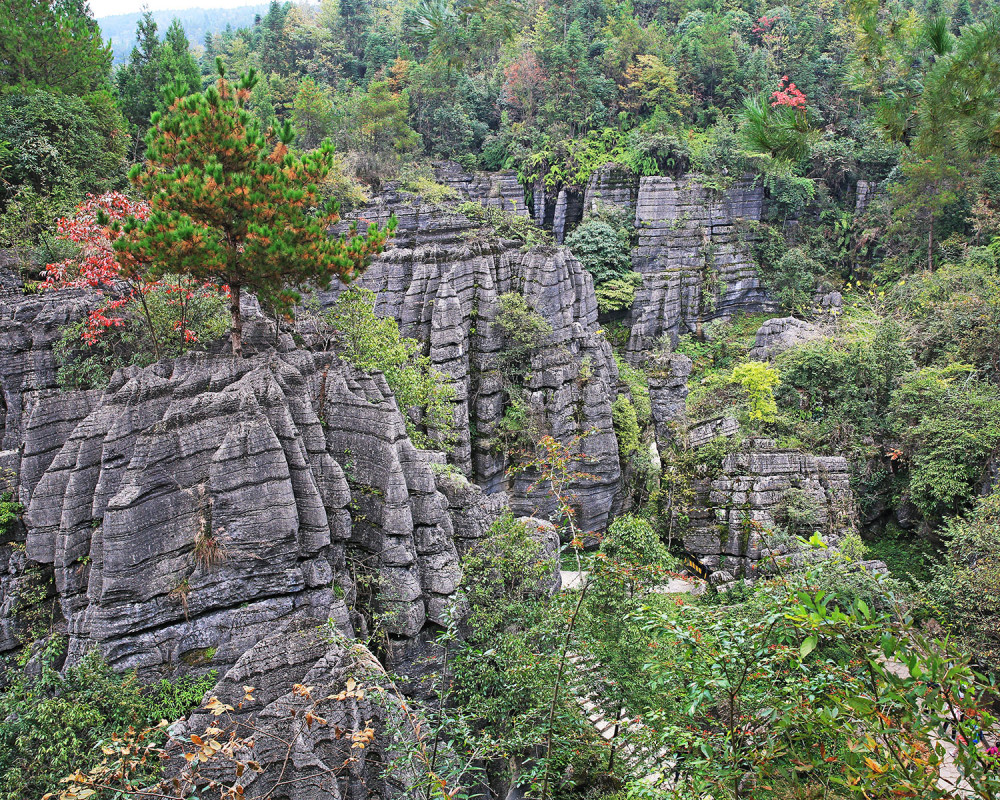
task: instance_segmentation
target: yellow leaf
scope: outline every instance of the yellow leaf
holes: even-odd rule
[[[885,768],[880,765],[875,761],[869,757],[865,757],[864,760],[871,770],[878,774],[882,774],[885,772]]]

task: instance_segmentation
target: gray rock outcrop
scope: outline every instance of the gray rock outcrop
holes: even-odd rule
[[[334,631],[305,625],[263,638],[233,665],[208,695],[232,709],[214,716],[209,710],[197,710],[185,721],[172,726],[163,788],[168,791],[174,778],[193,790],[206,790],[211,780],[242,788],[241,796],[253,800],[277,799],[288,800],[360,800],[417,797],[418,774],[406,756],[393,750],[395,740],[416,740],[403,703],[378,661],[364,646],[344,639]],[[189,764],[182,756],[202,749],[188,742],[192,734],[206,741],[229,742],[232,735],[238,746],[214,754],[201,764],[197,758]]]
[[[754,346],[748,353],[748,359],[760,361],[772,360],[777,355],[796,346],[821,339],[826,335],[823,329],[809,322],[792,317],[784,317],[767,320],[757,331]]]
[[[633,269],[643,275],[643,284],[637,290],[630,318],[631,331],[627,350],[630,361],[638,363],[663,334],[673,337],[695,330],[705,321],[741,312],[761,311],[769,307],[769,301],[737,226],[740,220],[760,220],[763,206],[763,188],[746,181],[739,181],[723,192],[703,187],[694,177],[680,181],[665,177],[645,177],[639,183],[636,214],[638,244],[633,253]]]
[[[686,400],[689,390],[687,384],[692,368],[692,360],[681,353],[673,353],[660,350],[648,359],[647,372],[650,395],[651,413],[655,428],[656,441],[662,446],[672,443],[676,437],[678,424],[683,424],[686,415]]]
[[[226,356],[192,355],[148,368],[120,370],[93,410],[77,423],[31,492],[26,515],[28,559],[53,568],[59,611],[67,627],[70,663],[97,645],[114,666],[156,672],[205,665],[228,667],[268,633],[300,621],[334,619],[343,632],[363,631],[377,615],[388,638],[403,643],[418,636],[427,620],[438,621],[461,576],[444,497],[436,491],[429,463],[409,442],[401,416],[381,374],[365,375],[338,363],[334,355],[298,351],[236,361]],[[45,426],[27,429],[24,457],[38,449],[32,437],[47,437]]]
[[[628,170],[614,163],[609,163],[602,166],[593,172],[588,181],[584,197],[584,214],[597,214],[603,209],[613,208],[623,211],[631,218],[635,215],[639,184],[639,178]]]
[[[580,444],[586,461],[578,469],[592,476],[573,486],[578,505],[578,523],[586,530],[603,530],[621,482],[617,446],[611,422],[611,410],[618,374],[608,341],[600,334],[591,276],[566,248],[536,247],[523,252],[515,242],[501,240],[461,216],[438,207],[417,204],[372,206],[363,212],[365,218],[383,223],[392,212],[398,216],[398,230],[391,247],[373,261],[360,282],[377,292],[377,313],[397,319],[404,334],[422,341],[433,365],[450,379],[456,398],[454,417],[459,436],[451,462],[490,493],[509,488],[515,513],[549,515],[553,505],[539,492],[529,493],[530,475],[509,482],[505,474],[509,458],[498,438],[507,405],[500,355],[505,346],[504,333],[496,323],[500,295],[512,292],[523,294],[528,307],[545,319],[554,329],[532,358],[523,379],[526,414],[541,430],[564,442],[579,434],[593,430]],[[321,296],[324,302],[331,301],[336,292]]]
[[[683,536],[683,546],[713,572],[724,570],[737,577],[755,577],[772,552],[787,553],[796,549],[794,534],[804,534],[807,538],[813,530],[819,531],[827,544],[834,545],[855,525],[856,516],[846,459],[838,456],[818,456],[779,450],[771,440],[757,439],[749,442],[744,448],[725,457],[718,475],[697,483],[698,500],[690,531]],[[790,490],[794,490],[810,513],[809,531],[790,531],[785,509]]]
[[[435,176],[437,180],[454,189],[468,200],[478,202],[487,207],[499,208],[518,216],[529,216],[530,212],[525,200],[525,190],[518,181],[516,172],[509,170],[495,173],[479,172],[469,172],[456,162],[447,161],[435,164]]]

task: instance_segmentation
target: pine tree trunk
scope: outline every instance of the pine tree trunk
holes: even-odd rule
[[[235,358],[242,358],[242,320],[240,304],[241,288],[237,283],[230,286],[230,309],[232,321],[231,336],[232,351]]]

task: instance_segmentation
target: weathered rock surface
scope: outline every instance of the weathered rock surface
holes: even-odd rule
[[[688,389],[687,382],[692,369],[692,360],[683,354],[666,352],[661,350],[647,360],[647,370],[652,416],[655,427],[656,440],[661,446],[671,444],[676,438],[678,424],[683,422],[685,415],[685,406]]]
[[[757,331],[754,346],[748,353],[748,359],[761,361],[770,360],[779,354],[796,346],[821,339],[826,335],[822,328],[809,322],[792,317],[782,317],[766,321]]]
[[[614,208],[623,211],[631,218],[635,215],[639,184],[639,178],[628,170],[614,163],[608,163],[595,170],[589,178],[584,197],[584,214],[595,214],[603,209]]]
[[[499,208],[519,216],[529,216],[530,212],[525,200],[525,190],[518,181],[516,172],[509,170],[495,173],[479,172],[469,172],[455,162],[446,161],[435,164],[435,176],[437,180],[460,192],[466,199],[480,203],[487,207]]]
[[[366,648],[321,627],[302,625],[267,636],[245,653],[208,694],[234,709],[217,717],[202,709],[169,730],[174,738],[165,772],[168,781],[177,778],[200,789],[213,780],[243,787],[242,797],[258,800],[359,800],[415,797],[419,777],[405,758],[392,750],[395,730],[414,740],[409,721],[381,665]],[[235,750],[234,757],[217,756],[191,769],[182,755],[199,749],[180,740],[194,735],[226,742],[232,732],[245,745]],[[236,762],[257,762],[261,769],[246,768],[237,772]],[[253,687],[252,700],[246,700],[246,687]],[[223,733],[205,734],[211,727]]]
[[[636,215],[639,242],[633,253],[633,268],[643,276],[630,317],[629,360],[638,363],[664,333],[673,337],[697,329],[700,323],[739,312],[761,311],[769,306],[766,293],[737,228],[740,220],[760,220],[763,203],[763,189],[746,181],[738,182],[722,193],[702,187],[695,177],[680,181],[665,177],[645,177],[639,182]]]
[[[814,526],[828,544],[835,545],[855,523],[856,513],[850,486],[847,460],[841,457],[809,455],[777,449],[771,440],[758,439],[750,441],[745,448],[725,456],[719,476],[702,481],[695,487],[699,495],[699,509],[694,517],[691,531],[683,537],[683,546],[713,572],[724,570],[735,576],[754,577],[771,551],[787,552],[795,546],[789,541],[780,542],[775,530],[779,525],[782,503],[790,489],[799,490],[814,512]]]
[[[365,628],[372,614],[380,616],[387,635],[404,642],[418,636],[427,620],[438,620],[460,577],[445,499],[436,489],[429,464],[407,439],[403,420],[381,375],[364,375],[337,362],[334,355],[297,352],[235,360],[225,356],[192,355],[145,369],[121,370],[93,410],[76,425],[32,490],[26,515],[28,559],[53,568],[59,610],[67,625],[70,662],[94,645],[100,647],[113,665],[157,672],[205,663],[227,667],[267,634],[291,621],[333,618],[345,633]],[[46,436],[46,427],[27,428],[24,462]]]
[[[559,192],[556,199],[553,216],[552,231],[556,243],[561,244],[565,241],[565,237],[581,221],[584,211],[584,196],[575,189],[563,187]]]
[[[27,296],[9,295],[0,300],[0,382],[2,388],[3,416],[2,442],[0,446],[0,467],[5,473],[1,478],[9,485],[15,485],[21,457],[20,450],[25,440],[26,428],[34,416],[35,424],[46,426],[48,439],[45,451],[32,453],[43,470],[46,454],[50,458],[78,420],[90,410],[91,398],[78,397],[71,400],[59,396],[56,379],[58,367],[53,349],[60,337],[64,326],[83,318],[96,301],[94,293],[83,290],[66,290]]]
[[[503,333],[495,321],[500,295],[517,291],[554,329],[532,360],[524,382],[527,415],[545,432],[564,442],[585,431],[596,431],[581,443],[586,462],[579,469],[594,476],[575,485],[580,525],[589,531],[604,529],[621,480],[617,446],[611,423],[611,407],[618,375],[609,344],[600,333],[591,277],[566,248],[538,247],[522,252],[515,242],[499,240],[487,230],[476,228],[463,216],[419,203],[401,205],[394,203],[366,208],[363,214],[368,219],[382,222],[395,212],[400,223],[391,248],[372,262],[361,282],[378,293],[378,313],[396,318],[405,334],[422,340],[435,367],[450,378],[456,394],[455,421],[459,436],[452,463],[491,493],[510,487],[514,511],[522,515],[551,513],[551,504],[540,491],[529,496],[530,476],[520,477],[509,486],[505,473],[509,462],[497,439],[507,403],[499,356],[505,345]],[[322,297],[329,302],[335,292]]]

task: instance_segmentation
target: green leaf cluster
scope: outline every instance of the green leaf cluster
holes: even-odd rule
[[[85,656],[79,664],[60,671],[43,658],[38,674],[31,676],[18,673],[0,694],[0,799],[21,800],[26,797],[39,798],[46,792],[62,792],[61,778],[101,760],[100,744],[132,727],[138,730],[157,726],[163,718],[172,722],[200,703],[203,695],[215,683],[215,673],[145,686],[130,672],[117,672],[95,651]],[[151,762],[148,766],[148,781],[152,784],[159,776],[160,764]],[[166,741],[165,731],[152,733],[151,743],[158,744]]]
[[[406,424],[409,436],[418,447],[453,448],[456,433],[454,422],[454,390],[445,376],[434,368],[418,340],[401,336],[396,319],[376,314],[376,294],[358,284],[352,284],[340,293],[326,315],[326,321],[338,331],[341,354],[346,361],[365,371],[381,371],[393,392]]]

